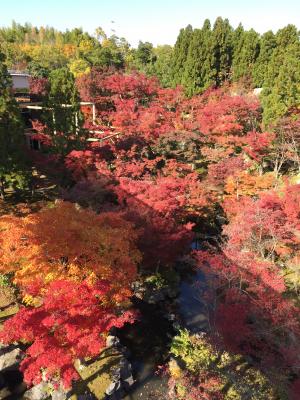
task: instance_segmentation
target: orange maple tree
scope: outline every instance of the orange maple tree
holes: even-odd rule
[[[109,212],[98,215],[92,211],[80,208],[75,204],[68,202],[57,202],[54,206],[50,206],[36,213],[20,218],[11,215],[0,217],[0,273],[14,272],[14,283],[20,286],[24,294],[36,295],[51,282],[57,279],[70,279],[75,281],[105,279],[110,280],[114,283],[112,295],[118,299],[123,296],[127,297],[130,292],[129,288],[136,275],[136,265],[140,259],[140,254],[135,245],[137,234],[132,225],[126,221],[117,213]]]
[[[36,384],[45,379],[56,385],[61,381],[67,388],[79,377],[73,366],[75,359],[98,355],[105,345],[105,339],[112,327],[120,327],[135,320],[135,312],[128,310],[131,293],[130,286],[136,275],[140,254],[135,245],[137,234],[132,225],[123,219],[119,213],[107,212],[100,215],[69,202],[58,202],[26,217],[4,216],[0,218],[0,272],[5,273],[9,272],[13,273],[15,283],[19,288],[26,306],[21,306],[17,314],[6,321],[0,335],[0,341],[7,343],[19,341],[28,345],[25,357],[20,367],[27,385]]]

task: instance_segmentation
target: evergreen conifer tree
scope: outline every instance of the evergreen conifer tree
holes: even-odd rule
[[[48,111],[46,121],[50,131],[55,152],[56,152],[63,156],[67,154],[74,148],[79,148],[87,132],[82,128],[83,118],[80,110],[79,95],[75,83],[74,75],[66,68],[61,68],[51,72],[49,77],[50,89],[47,101],[47,106],[52,111]]]
[[[274,34],[271,30],[262,35],[260,42],[260,50],[259,55],[255,63],[253,70],[253,82],[255,87],[262,87],[265,80],[266,74],[267,69],[271,59],[273,51],[276,47],[276,39]]]
[[[293,25],[288,25],[284,28],[279,30],[276,34],[276,41],[277,45],[273,52],[266,72],[261,99],[264,110],[263,117],[264,124],[268,126],[274,122],[287,111],[288,108],[294,105],[297,105],[299,88],[299,75],[300,61],[299,47],[300,45],[297,28]]]
[[[242,77],[245,83],[246,82],[251,85],[253,78],[253,67],[257,58],[259,54],[259,34],[252,29],[251,30],[242,32],[238,41],[235,47],[233,62],[232,66],[233,76],[232,75],[233,81],[239,81]]]
[[[6,188],[11,187],[15,189],[23,189],[28,185],[30,177],[29,169],[27,165],[25,153],[25,139],[21,115],[16,101],[14,98],[12,90],[12,81],[6,67],[4,54],[0,53],[0,194],[3,199],[4,197]]]
[[[212,45],[213,49],[213,65],[215,76],[215,82],[217,86],[221,85],[222,83],[230,77],[230,72],[232,63],[233,51],[233,29],[230,25],[228,19],[223,20],[221,17],[218,17],[215,22],[213,29]]]
[[[187,59],[189,48],[193,33],[193,29],[191,25],[188,25],[185,29],[181,29],[178,37],[175,44],[174,49],[172,61],[172,82],[174,86],[178,85],[183,83],[183,73],[185,68],[185,64]]]
[[[270,86],[263,91],[262,102],[264,109],[263,120],[266,125],[270,125],[284,115],[288,110],[290,108],[294,106],[300,106],[300,43],[290,44],[286,50],[282,65],[279,67],[278,74],[274,79],[272,87]],[[266,95],[265,90],[268,94]]]
[[[186,89],[187,95],[192,95],[200,92],[206,89],[214,83],[213,79],[214,77],[212,50],[212,35],[210,21],[206,19],[202,29],[196,29],[194,30],[188,53],[182,82]]]

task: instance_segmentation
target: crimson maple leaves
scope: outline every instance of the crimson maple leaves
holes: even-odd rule
[[[127,309],[127,302],[131,295],[131,284],[136,276],[140,254],[136,247],[137,235],[132,225],[116,213],[103,213],[99,215],[67,202],[60,202],[51,207],[22,218],[5,216],[0,219],[1,231],[1,261],[0,266],[1,272],[11,271],[14,275],[14,282],[19,288],[25,304],[14,317],[5,322],[0,339],[6,343],[20,341],[30,345],[26,351],[26,357],[20,366],[27,384],[37,384],[44,378],[58,383],[60,378],[65,386],[69,386],[78,376],[73,366],[75,359],[97,355],[105,345],[105,337],[113,326],[120,327],[125,323],[134,321],[134,313]]]
[[[202,236],[212,233],[215,237],[214,243],[202,243],[203,250],[192,253],[194,260],[206,276],[208,301],[211,307],[211,336],[215,343],[233,352],[242,353],[259,366],[274,382],[282,365],[292,374],[296,374],[298,360],[294,355],[300,335],[297,300],[300,290],[299,260],[300,256],[300,187],[289,178],[299,166],[297,152],[298,120],[282,120],[275,133],[261,130],[261,115],[259,102],[251,96],[235,96],[228,89],[209,90],[202,95],[187,99],[180,88],[161,89],[156,79],[139,74],[131,75],[94,70],[76,80],[82,100],[96,102],[97,124],[92,123],[92,109],[85,107],[86,125],[94,141],[85,143],[82,149],[70,152],[64,159],[65,168],[72,174],[74,186],[64,193],[65,198],[82,205],[83,210],[67,201],[23,219],[4,216],[1,221],[1,269],[14,272],[15,282],[30,305],[6,323],[2,338],[5,342],[21,340],[31,343],[22,366],[27,382],[34,383],[42,378],[42,370],[51,379],[61,377],[68,386],[76,376],[73,366],[75,358],[97,355],[105,343],[105,338],[111,327],[134,321],[134,314],[125,307],[131,295],[130,285],[136,279],[138,271],[143,274],[163,268],[171,268],[180,257],[189,253],[195,231]],[[42,136],[44,127],[36,123],[35,128]],[[220,220],[227,223],[220,230]],[[59,360],[55,362],[55,354],[60,354]],[[282,143],[289,152],[283,152]],[[285,140],[281,133],[287,131]],[[285,176],[278,175],[285,170]],[[292,386],[297,387],[296,379]]]
[[[4,330],[1,335],[1,341],[8,342],[22,341],[24,343],[33,343],[26,349],[26,357],[21,363],[21,370],[24,374],[26,384],[36,384],[45,379],[58,384],[61,379],[65,387],[71,387],[72,381],[80,378],[73,366],[75,359],[96,356],[106,345],[105,337],[112,327],[121,327],[126,323],[132,323],[136,315],[130,311],[122,312],[122,308],[118,309],[110,300],[111,282],[99,280],[94,283],[65,280],[55,280],[50,283],[41,299],[41,304],[37,307],[23,308],[12,318],[4,324]]]

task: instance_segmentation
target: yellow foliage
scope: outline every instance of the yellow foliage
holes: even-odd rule
[[[176,389],[179,399],[190,399],[195,397],[189,397],[189,390],[186,386],[187,382],[186,378],[191,377],[198,378],[201,385],[209,391],[224,392],[224,400],[241,400],[245,399],[258,400],[275,400],[277,397],[275,391],[270,382],[259,370],[251,366],[243,356],[216,349],[210,342],[207,336],[204,334],[200,336],[190,335],[187,330],[181,332],[173,340],[171,351],[174,355],[183,361],[186,369],[182,371],[178,366],[176,361],[169,363],[169,370],[176,383]]]
[[[77,77],[86,74],[90,72],[90,67],[88,63],[84,60],[80,59],[75,59],[77,60],[73,60],[69,65],[69,68],[70,70],[76,78]]]
[[[23,298],[22,301],[26,306],[30,306],[35,307],[39,306],[41,302],[39,298],[34,297],[31,295],[26,294]]]
[[[59,202],[51,208],[47,207],[38,212],[24,217],[4,216],[0,218],[0,272],[14,272],[14,282],[26,290],[27,285],[33,282],[41,282],[41,288],[56,279],[89,280],[102,279],[114,282],[115,292],[111,294],[115,301],[119,302],[130,293],[130,285],[136,274],[136,264],[140,261],[141,256],[135,245],[137,235],[132,225],[126,221],[117,213],[103,213],[98,215],[91,211],[82,209],[71,203],[65,202]]]
[[[106,38],[104,39],[103,39],[102,43],[102,47],[110,47],[111,45],[111,40]]]
[[[298,175],[291,176],[289,180],[291,185],[295,185],[300,184],[300,174],[296,174]]]
[[[90,40],[88,39],[84,39],[80,41],[79,46],[79,50],[84,53],[86,53],[92,51],[94,47],[94,43]]]
[[[226,197],[236,196],[234,197],[238,198],[241,196],[254,196],[263,191],[268,190],[275,187],[279,183],[274,173],[272,172],[266,173],[262,175],[252,174],[247,171],[243,171],[235,175],[228,177],[225,186],[225,192],[227,195]]]
[[[177,360],[172,359],[169,363],[169,371],[171,375],[174,379],[180,379],[178,378],[182,377],[183,373],[181,369],[176,361]]]
[[[300,256],[297,255],[288,261],[285,268],[283,273],[285,281],[288,287],[299,292],[300,288]]]
[[[183,385],[179,383],[179,384],[176,385],[176,390],[178,397],[180,400],[184,400],[186,398],[186,394],[187,390],[184,386],[185,385]]]

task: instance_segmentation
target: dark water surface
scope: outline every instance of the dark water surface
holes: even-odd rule
[[[163,365],[168,360],[169,350],[172,338],[176,333],[172,323],[166,316],[166,309],[170,312],[176,314],[182,326],[195,333],[205,330],[207,324],[205,314],[205,304],[201,299],[204,289],[204,276],[199,272],[189,274],[181,283],[179,295],[176,299],[165,302],[160,305],[150,305],[140,301],[135,304],[140,311],[141,315],[141,320],[135,324],[127,326],[121,330],[119,336],[123,345],[127,347],[131,354],[129,359],[132,364],[134,376],[136,382],[124,400],[165,400],[168,392],[167,379],[160,374],[156,374],[159,365]]]

